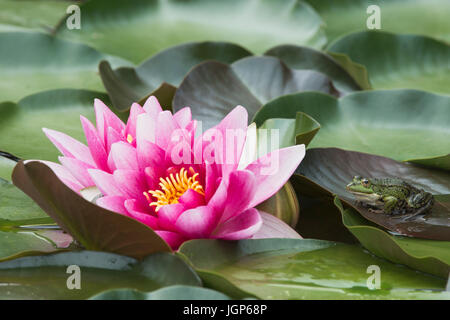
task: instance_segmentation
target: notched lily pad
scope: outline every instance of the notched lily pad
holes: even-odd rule
[[[429,299],[449,299],[450,293],[443,291],[445,287],[445,279],[418,272],[373,256],[359,246],[312,239],[255,239],[236,241],[198,240],[188,241],[181,246],[180,250],[190,261],[207,286],[221,291],[233,297],[238,289],[242,296],[255,296],[262,299]],[[378,265],[382,271],[381,289],[371,291],[367,286],[367,268],[371,265]],[[211,253],[205,256],[205,252]]]
[[[334,203],[341,213],[343,223],[354,236],[360,241],[363,246],[376,255],[387,259],[395,263],[400,263],[408,266],[414,269],[436,275],[445,279],[448,277],[450,270],[450,242],[446,241],[432,240],[390,235],[389,233],[379,228],[373,223],[364,218],[352,208],[344,208],[341,201],[336,197]]]
[[[201,286],[201,282],[195,271],[177,256],[167,253],[160,253],[149,255],[141,261],[121,255],[103,252],[83,251],[76,251],[40,256],[19,258],[11,261],[0,263],[0,296],[5,299],[86,299],[105,291],[114,289],[127,288],[142,291],[152,291],[167,286],[179,285],[194,286]],[[78,266],[81,274],[80,290],[69,290],[68,285],[76,286],[77,282],[73,276],[77,272],[76,268],[68,269],[73,265]]]
[[[314,118],[322,127],[308,147],[335,147],[385,156],[400,161],[409,161],[424,165],[433,166],[441,169],[450,170],[450,96],[439,95],[423,91],[409,90],[404,90],[377,90],[354,92],[338,99],[318,92],[307,92],[283,96],[271,101],[263,106],[254,117],[255,124],[260,125],[267,119],[274,118],[295,118],[297,112],[303,112]]]
[[[238,0],[196,0],[184,1],[172,0],[164,1],[132,0],[98,0],[82,3],[80,7],[82,14],[82,28],[78,30],[68,30],[63,19],[57,28],[56,36],[89,44],[100,51],[124,57],[136,63],[140,62],[159,51],[186,41],[230,41],[241,44],[259,54],[273,46],[285,43],[292,43],[320,48],[326,43],[323,31],[323,24],[319,15],[307,4],[302,1],[275,2],[258,0],[249,2]]]
[[[450,45],[425,36],[413,35],[402,35],[376,31],[365,31],[344,36],[329,46],[329,51],[348,55],[352,60],[363,65],[367,68],[371,84],[376,89],[396,89],[407,88],[423,90],[444,94],[450,94]]]
[[[315,184],[320,186],[325,193],[337,195],[347,206],[351,206],[367,219],[392,232],[398,234],[427,239],[442,240],[450,240],[450,173],[415,166],[411,164],[398,162],[384,157],[332,148],[310,149],[296,172],[305,184]],[[356,174],[365,177],[398,177],[411,184],[433,194],[436,201],[431,211],[423,216],[417,216],[410,219],[394,217],[384,214],[375,213],[357,204],[355,196],[346,190],[346,186]]]
[[[155,95],[163,106],[170,107],[174,93],[161,101],[168,94],[167,90],[161,92],[161,86],[165,84],[174,88],[178,86],[188,71],[193,67],[199,63],[208,60],[214,60],[225,63],[230,63],[253,54],[244,48],[231,43],[221,42],[195,42],[175,46],[162,51],[141,63],[138,67],[134,68],[130,67],[123,67],[113,70],[108,61],[102,61],[99,65],[99,71],[104,85],[113,103],[115,108],[121,111],[128,110],[133,102],[139,101],[150,95]]]
[[[264,55],[277,57],[289,66],[290,68],[302,70],[316,70],[327,75],[332,79],[338,90],[346,93],[363,89],[370,89],[370,86],[366,80],[366,75],[363,69],[356,69],[354,64],[349,61],[343,64],[341,61],[336,61],[335,57],[323,52],[310,48],[292,45],[282,45],[270,49],[264,53]]]
[[[170,247],[151,229],[137,221],[122,215],[104,209],[86,200],[80,195],[74,192],[58,179],[51,169],[41,162],[37,161],[18,162],[13,173],[13,182],[37,203],[45,211],[67,232],[83,246],[87,249],[91,250],[106,251],[126,255],[137,258],[142,258],[152,253],[159,252],[171,252]]]
[[[327,76],[319,72],[310,70],[296,70],[288,68],[279,58],[267,57],[250,57],[239,60],[229,65],[213,61],[201,63],[190,71],[177,90],[173,102],[173,107],[175,111],[187,106],[191,107],[194,119],[202,120],[203,128],[209,128],[216,124],[237,105],[243,105],[247,110],[250,118],[267,102],[280,96],[303,91],[318,91],[330,94],[338,94],[331,81]],[[276,116],[270,118],[282,118]]]

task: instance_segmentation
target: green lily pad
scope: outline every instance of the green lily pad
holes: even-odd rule
[[[321,129],[312,141],[308,147],[335,147],[385,156],[401,161],[409,161],[430,166],[434,165],[442,169],[450,170],[450,97],[414,90],[375,90],[351,93],[338,99],[324,94],[308,92],[284,96],[269,102],[255,115],[254,120],[258,126],[269,118],[295,118],[297,112],[303,112],[314,118],[321,125]]]
[[[0,0],[0,31],[5,31],[40,30],[47,30],[52,28],[66,13],[67,8],[73,3],[68,1],[52,0],[36,0],[32,1],[22,0]]]
[[[230,300],[229,297],[217,291],[205,288],[182,285],[168,286],[151,292],[142,292],[130,289],[117,289],[104,292],[91,298],[91,300]]]
[[[321,189],[329,196],[336,195],[343,201],[345,205],[353,208],[368,220],[395,233],[419,238],[450,241],[450,173],[442,171],[429,169],[395,161],[388,158],[362,153],[342,150],[333,148],[319,148],[308,150],[306,155],[301,164],[296,171],[306,188],[312,184]],[[394,218],[386,214],[378,214],[357,204],[356,199],[352,194],[346,190],[346,186],[356,174],[365,177],[398,177],[411,184],[434,194],[435,203],[430,213],[413,217],[406,216]]]
[[[229,41],[241,44],[255,52],[261,53],[270,47],[284,43],[292,43],[321,48],[326,41],[323,35],[321,19],[307,3],[295,1],[280,3],[264,0],[249,3],[236,0],[230,1],[209,0],[171,1],[160,2],[143,0],[98,0],[84,3],[80,6],[82,14],[82,27],[78,30],[67,30],[65,22],[58,25],[57,36],[86,43],[103,52],[123,57],[137,63],[161,50],[186,41]]]
[[[28,224],[27,221],[32,222],[45,224],[46,223],[53,223],[53,221],[41,210],[37,204],[36,204],[20,190],[15,186],[12,183],[0,180],[0,226],[8,224],[9,225],[15,225]]]
[[[80,195],[74,192],[61,181],[57,177],[50,168],[40,161],[30,161],[25,163],[21,161],[15,168],[12,176],[14,184],[29,196],[50,216],[57,222],[59,226],[76,240],[84,247],[89,250],[106,251],[138,258],[142,258],[156,252],[171,252],[170,247],[151,229],[138,221],[117,213],[109,211],[86,200]]]
[[[356,211],[351,208],[345,209],[339,199],[335,197],[335,203],[341,212],[344,224],[351,231],[353,235],[359,239],[363,246],[376,255],[387,259],[395,263],[407,265],[415,269],[445,278],[450,274],[450,241],[440,241],[419,239],[415,239],[399,236],[393,236],[378,228],[372,223],[360,216]]]
[[[85,141],[83,130],[79,118],[81,114],[93,122],[95,118],[93,104],[96,97],[109,104],[109,98],[103,93],[91,91],[64,89],[59,89],[40,93],[29,96],[21,100],[17,103],[0,103],[0,145],[3,150],[10,152],[19,157],[25,159],[38,159],[56,161],[59,154],[59,152],[46,137],[42,130],[45,127],[61,131],[81,141]]]
[[[367,68],[372,86],[376,89],[395,89],[407,88],[425,90],[437,93],[450,94],[450,45],[430,38],[414,35],[399,35],[382,32],[372,32],[368,31],[349,35],[339,39],[328,47],[328,51],[346,54],[354,61],[363,65]]]
[[[320,15],[327,25],[325,29],[327,37],[330,41],[335,39],[340,36],[351,32],[367,30],[367,19],[373,14],[368,14],[367,10],[370,5],[378,5],[380,8],[381,24],[380,26],[382,30],[396,33],[409,33],[425,35],[443,40],[450,41],[450,26],[448,22],[448,12],[450,12],[450,3],[445,0],[341,0],[337,1],[325,0],[306,0]]]
[[[103,54],[85,45],[58,39],[42,33],[22,32],[0,32],[0,71],[2,78],[0,85],[0,101],[18,101],[23,97],[40,91],[61,88],[70,88],[96,90],[103,91],[103,87],[97,73],[97,67],[99,62],[104,59],[108,59],[116,66],[130,64],[123,60]]]
[[[0,296],[4,299],[85,299],[107,290],[121,288],[131,288],[142,291],[151,291],[166,286],[176,285],[201,286],[201,281],[192,269],[178,257],[169,253],[151,255],[139,262],[135,259],[115,254],[101,252],[79,251],[32,257],[26,257],[0,263]],[[77,284],[70,277],[76,275],[68,267],[73,265],[78,266],[80,273],[80,289],[69,289],[67,284]]]
[[[264,299],[450,299],[450,292],[444,292],[446,280],[412,270],[404,266],[396,265],[374,256],[357,246],[319,240],[307,239],[262,239],[258,240],[225,241],[209,240],[197,240],[186,242],[179,251],[189,259],[207,286],[215,289],[219,285],[222,292],[232,296],[232,288],[239,289],[242,293]],[[371,273],[367,273],[368,266],[375,266],[380,268],[381,275],[380,288],[372,290],[368,288],[367,283]],[[228,292],[224,290],[223,283],[228,283]]]
[[[195,42],[175,46],[162,51],[145,61],[135,68],[127,67],[123,67],[113,70],[108,61],[103,61],[99,66],[100,75],[104,85],[115,107],[120,110],[126,110],[130,107],[132,103],[138,101],[154,92],[160,87],[162,83],[167,83],[175,86],[179,85],[188,71],[193,67],[199,63],[208,60],[214,60],[225,63],[231,63],[241,58],[251,55],[251,52],[237,45],[224,42]]]
[[[264,55],[273,56],[278,58],[284,62],[288,66],[293,69],[310,70],[316,70],[330,77],[338,90],[345,93],[364,89],[370,89],[370,86],[367,81],[364,81],[364,73],[355,73],[356,76],[354,77],[331,56],[325,53],[310,48],[292,45],[282,45],[270,49],[264,53]]]
[[[7,180],[5,181],[10,181],[11,179],[11,174],[13,169],[17,162],[11,159],[1,156],[1,152],[0,154],[0,179]]]
[[[6,230],[0,227],[0,261],[8,260],[24,256],[35,255],[55,252],[59,250],[55,244],[50,240],[39,235],[31,231],[24,230],[19,232],[18,231]]]
[[[247,109],[250,118],[259,110],[264,103],[283,95],[304,91],[320,91],[326,93],[337,94],[329,78],[324,74],[310,70],[296,70],[288,68],[282,61],[276,58],[268,56],[264,57],[250,57],[238,60],[230,65],[217,62],[205,62],[198,65],[190,71],[177,90],[173,102],[173,109],[177,111],[186,106],[190,106],[194,117],[202,122],[204,130],[216,124],[237,105],[242,105]],[[271,118],[283,118],[275,116]]]

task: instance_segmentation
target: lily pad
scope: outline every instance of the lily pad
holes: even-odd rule
[[[364,80],[365,76],[364,72],[360,73],[355,73],[355,78],[331,56],[323,52],[315,50],[311,48],[292,45],[282,45],[270,49],[264,53],[264,55],[277,57],[285,63],[289,67],[293,69],[308,70],[316,70],[330,77],[338,90],[345,93],[365,89],[370,89],[368,82]]]
[[[91,298],[91,300],[230,300],[229,297],[217,291],[205,288],[182,285],[168,286],[151,292],[142,292],[130,289],[117,289],[104,292]]]
[[[175,46],[162,51],[145,61],[135,68],[127,67],[123,67],[113,70],[107,61],[100,62],[99,69],[103,83],[115,107],[120,110],[127,110],[133,102],[139,101],[150,94],[156,91],[164,82],[175,86],[179,85],[188,71],[193,67],[199,63],[208,60],[213,60],[225,63],[231,63],[241,58],[251,55],[251,52],[237,45],[224,42],[195,42]]]
[[[339,39],[328,47],[328,51],[346,54],[354,61],[363,65],[367,68],[372,86],[376,89],[388,89],[407,88],[425,90],[437,93],[450,94],[450,45],[427,37],[415,35],[400,35],[381,32],[372,32],[368,31],[349,35]]]
[[[24,159],[38,159],[56,161],[58,156],[60,155],[58,151],[47,138],[42,131],[42,127],[46,127],[62,131],[79,140],[84,141],[84,135],[79,118],[81,114],[94,122],[95,118],[93,104],[96,97],[108,104],[108,97],[103,93],[91,91],[64,89],[59,89],[40,93],[29,96],[21,100],[17,103],[0,103],[0,145],[2,149]]]
[[[103,52],[123,57],[137,63],[161,50],[186,41],[229,41],[241,44],[253,51],[259,53],[277,44],[292,43],[321,48],[326,41],[323,35],[321,19],[307,3],[296,1],[289,1],[284,3],[262,0],[252,2],[209,0],[199,0],[181,1],[171,0],[162,2],[142,0],[97,0],[84,3],[80,6],[82,14],[82,27],[78,30],[66,30],[65,21],[58,26],[57,36],[86,43]]]
[[[217,62],[204,62],[193,68],[180,85],[173,100],[173,109],[177,111],[186,106],[191,107],[194,118],[201,120],[204,128],[208,128],[216,124],[237,105],[245,106],[251,118],[259,110],[264,103],[283,95],[304,91],[318,91],[337,94],[329,78],[321,73],[309,70],[294,70],[289,68],[278,58],[268,57],[250,57],[239,60],[229,65]]]
[[[367,30],[367,20],[374,13],[368,14],[367,10],[370,5],[378,5],[380,9],[380,26],[382,30],[396,33],[411,33],[425,35],[447,41],[450,41],[450,26],[448,22],[448,12],[450,12],[450,3],[445,0],[341,0],[337,1],[323,0],[306,0],[320,15],[327,25],[325,29],[327,37],[330,41],[335,39],[340,36],[351,32]]]
[[[57,222],[60,227],[68,233],[84,247],[89,250],[106,251],[125,255],[137,258],[142,258],[152,253],[159,252],[171,252],[170,247],[151,229],[138,221],[117,213],[109,211],[86,200],[80,195],[74,192],[61,181],[57,177],[50,168],[40,161],[18,162],[13,173],[13,182],[30,197]]]
[[[450,241],[450,173],[442,171],[429,169],[395,161],[384,157],[332,148],[316,149],[310,149],[296,172],[303,179],[305,184],[315,184],[330,196],[333,194],[338,196],[344,203],[357,211],[368,220],[395,233],[419,238]],[[365,177],[398,177],[411,184],[434,194],[435,203],[430,213],[423,216],[419,215],[410,219],[404,218],[394,218],[386,214],[378,214],[356,204],[355,196],[346,190],[346,186],[356,174]]]
[[[52,28],[66,13],[67,8],[73,3],[68,1],[54,0],[36,0],[32,1],[24,0],[0,0],[0,31],[13,31],[41,30],[46,31]]]
[[[61,88],[70,88],[96,90],[103,91],[103,87],[97,73],[97,67],[99,62],[104,59],[109,59],[115,66],[131,64],[121,59],[115,58],[101,53],[85,45],[62,40],[42,33],[22,32],[1,32],[0,37],[0,71],[2,78],[0,85],[0,101],[17,101],[26,96],[40,91]]]
[[[335,203],[341,212],[344,224],[361,243],[367,249],[378,256],[385,258],[395,263],[401,263],[415,269],[442,277],[447,278],[450,272],[450,241],[442,241],[418,239],[414,239],[407,237],[389,235],[388,233],[378,228],[372,223],[362,217],[352,208],[345,209],[339,199],[335,197]]]
[[[338,99],[320,93],[308,92],[284,96],[269,102],[255,115],[254,120],[258,126],[270,118],[295,118],[297,112],[303,112],[314,118],[321,125],[321,129],[312,141],[308,147],[335,147],[385,156],[401,161],[409,161],[442,169],[450,170],[450,97],[414,90],[374,90],[368,91],[354,92]]]
[[[1,155],[1,151],[0,154],[0,179],[7,180],[5,181],[10,181],[11,179],[11,174],[13,169],[17,162],[13,160],[8,158]]]
[[[32,257],[25,257],[6,262],[0,263],[0,296],[4,299],[85,299],[97,294],[106,290],[121,288],[131,288],[143,291],[151,291],[166,286],[176,285],[201,286],[201,281],[192,269],[178,257],[172,254],[154,254],[147,257],[140,262],[132,258],[110,253],[86,251],[79,251]],[[80,289],[69,289],[68,284],[75,285],[75,280],[69,279],[76,271],[68,266],[78,266],[80,273]]]
[[[379,258],[375,257],[358,246],[311,239],[261,239],[259,240],[225,241],[209,240],[197,240],[186,242],[179,250],[189,259],[208,287],[216,288],[217,284],[228,283],[228,292],[221,286],[221,291],[232,296],[231,287],[248,293],[246,295],[266,299],[450,299],[450,293],[443,291],[447,280],[414,271],[404,266],[396,265]],[[380,289],[370,290],[367,285],[371,273],[367,272],[368,266],[379,266],[381,273]],[[205,255],[205,251],[211,254]]]

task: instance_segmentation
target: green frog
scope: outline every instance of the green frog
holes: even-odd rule
[[[384,213],[396,215],[412,214],[411,217],[428,212],[432,207],[434,203],[434,199],[432,194],[421,189],[417,188],[406,182],[397,178],[367,178],[355,176],[352,181],[345,187],[348,191],[354,194],[360,204],[369,208],[370,211],[378,213]]]

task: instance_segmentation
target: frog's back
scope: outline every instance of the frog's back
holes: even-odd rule
[[[374,178],[370,180],[374,186],[374,191],[380,192],[380,194],[386,195],[393,196],[399,199],[404,199],[412,193],[419,191],[419,190],[406,182],[398,178]]]

